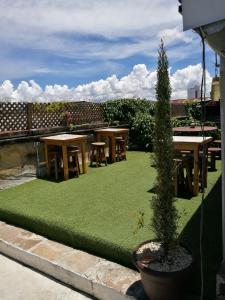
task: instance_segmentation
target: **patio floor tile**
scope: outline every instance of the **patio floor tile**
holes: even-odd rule
[[[71,248],[53,241],[45,239],[42,243],[41,243],[34,247],[31,252],[50,261],[55,262],[60,258],[69,253],[74,251]]]
[[[72,253],[64,257],[61,257],[61,258],[58,262],[60,265],[76,273],[80,273],[82,274],[86,272],[91,268],[95,268],[95,267],[99,262],[100,258],[94,256],[84,252],[78,250],[74,250]]]

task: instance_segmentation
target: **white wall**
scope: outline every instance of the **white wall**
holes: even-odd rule
[[[192,29],[208,24],[221,20],[225,19],[225,0],[182,0],[182,4],[183,24],[184,30]]]

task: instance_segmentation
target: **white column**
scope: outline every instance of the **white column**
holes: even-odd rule
[[[222,225],[223,253],[223,261],[225,258],[225,57],[220,57],[220,88],[221,98],[220,103],[221,123],[221,149],[222,163]]]

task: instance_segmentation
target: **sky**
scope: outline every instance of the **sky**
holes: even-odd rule
[[[67,100],[76,101],[83,100],[99,102],[117,98],[128,98],[137,97],[155,100],[155,93],[156,73],[158,49],[161,38],[164,42],[170,66],[169,71],[172,89],[172,99],[187,98],[187,89],[200,84],[201,80],[201,58],[202,49],[200,37],[192,31],[183,32],[182,25],[182,17],[178,12],[178,1],[174,0],[49,0],[0,0],[0,101],[30,101],[43,102]],[[214,53],[206,46],[206,55],[207,69],[206,74],[207,94],[209,94],[212,77],[214,73]]]

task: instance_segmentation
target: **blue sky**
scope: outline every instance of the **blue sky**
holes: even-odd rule
[[[157,51],[160,39],[164,39],[170,64],[171,79],[173,91],[173,98],[185,97],[187,88],[199,83],[201,79],[201,43],[198,35],[190,31],[182,32],[182,18],[178,11],[178,1],[174,0],[78,0],[38,0],[0,0],[0,66],[0,99],[11,97],[15,99],[33,100],[38,99],[42,101],[55,98],[59,100],[63,97],[74,100],[89,99],[99,101],[109,98],[137,96],[149,98],[154,98],[155,71],[157,59]],[[214,54],[207,46],[207,81],[208,87],[214,72]]]

